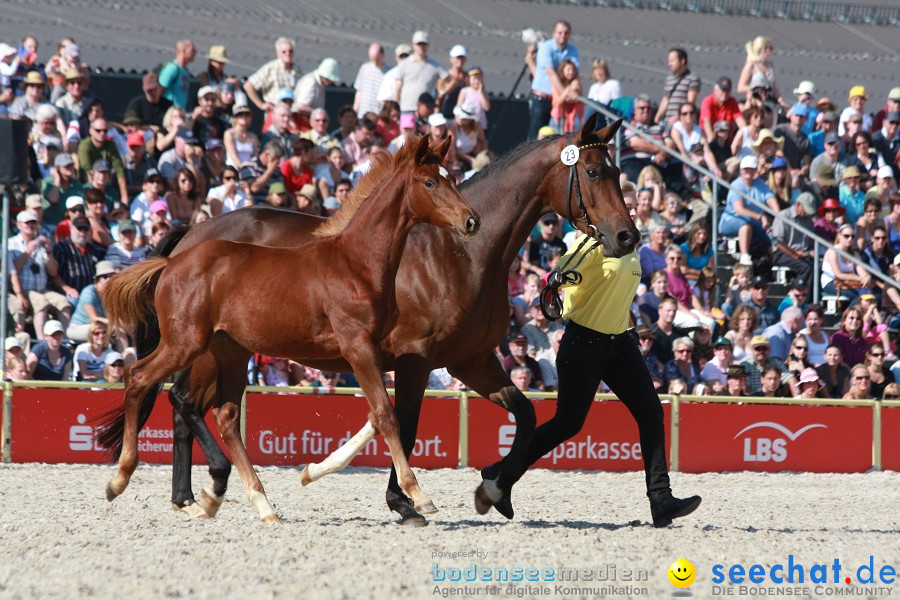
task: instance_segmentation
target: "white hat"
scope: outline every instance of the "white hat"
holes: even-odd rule
[[[95,278],[105,275],[112,275],[117,272],[115,266],[113,262],[108,260],[104,260],[97,263],[95,269]]]
[[[427,32],[422,30],[417,30],[414,34],[412,38],[412,44],[415,45],[421,43],[429,44],[429,37]]]
[[[877,170],[876,179],[882,179],[893,178],[894,176],[893,172],[892,167],[888,165],[884,165]]]
[[[815,84],[811,81],[805,80],[801,81],[797,88],[793,90],[794,95],[798,96],[806,94],[809,94],[815,98],[816,92]]]
[[[211,86],[207,85],[201,87],[198,91],[197,96],[198,100],[204,97],[208,94],[216,95],[216,90]]]
[[[19,212],[16,218],[17,223],[25,223],[33,221],[39,221],[39,220],[36,214],[30,210],[25,209]]]
[[[77,45],[73,43],[69,43],[64,46],[64,51],[68,54],[73,57],[78,57],[80,54],[80,50]]]
[[[0,43],[0,59],[4,58],[11,55],[16,54],[17,52],[16,48],[5,43]]]
[[[64,329],[60,321],[56,320],[48,320],[43,327],[43,332],[44,336],[51,336],[56,333],[60,332],[64,333]]]
[[[762,88],[769,88],[770,84],[767,78],[759,72],[755,72],[752,77],[749,86],[751,89]]]
[[[122,354],[116,351],[111,351],[105,356],[104,361],[105,365],[110,365],[117,361],[124,361],[124,358]]]
[[[412,53],[412,49],[410,45],[405,43],[400,43],[395,48],[395,57],[398,57],[403,54],[407,54],[408,55]]]
[[[337,83],[341,81],[340,79],[339,68],[337,61],[334,58],[328,57],[322,60],[316,71],[319,77],[331,80],[333,82]]]
[[[5,350],[8,351],[14,348],[22,348],[21,344],[16,337],[12,336],[6,338],[5,343]]]
[[[449,54],[450,58],[463,57],[467,57],[467,50],[462,44],[457,44],[452,47]]]
[[[430,126],[434,127],[443,126],[447,124],[447,120],[442,113],[433,113],[428,118],[428,122]]]
[[[746,168],[755,170],[758,166],[758,161],[756,155],[749,155],[742,158],[740,162],[739,168],[744,169]]]
[[[474,104],[467,102],[459,105],[453,108],[453,113],[456,118],[461,119],[474,119],[476,114],[477,110]]]
[[[84,199],[79,196],[70,196],[66,201],[66,209],[70,210],[77,206],[84,206]]]

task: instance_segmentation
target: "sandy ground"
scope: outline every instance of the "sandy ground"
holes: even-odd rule
[[[495,512],[481,518],[472,509],[472,493],[479,480],[474,469],[420,471],[420,482],[441,509],[425,528],[398,527],[383,501],[386,471],[352,468],[302,489],[296,469],[264,468],[258,472],[285,523],[281,527],[257,523],[256,512],[245,500],[235,473],[227,500],[215,521],[193,520],[169,508],[171,468],[141,465],[124,495],[111,504],[104,499],[104,485],[113,472],[112,466],[0,465],[0,598],[283,598],[598,597],[671,598],[676,590],[665,575],[670,563],[683,556],[695,565],[698,577],[689,590],[697,598],[774,596],[773,583],[713,587],[713,565],[763,565],[787,563],[789,555],[806,569],[805,584],[788,585],[798,597],[830,597],[851,592],[857,597],[900,596],[900,584],[862,586],[855,570],[872,558],[876,574],[884,564],[900,569],[900,474],[887,472],[860,475],[764,474],[673,475],[675,494],[701,494],[705,501],[697,512],[666,529],[651,528],[642,474],[533,471],[515,490],[516,519],[509,523]],[[553,568],[554,581],[485,584],[481,569],[537,568],[540,580]],[[818,586],[807,579],[814,564],[827,564],[829,577],[836,558],[853,582]],[[591,572],[592,581],[560,582],[561,567]],[[479,581],[465,582],[465,569],[477,564]],[[208,481],[204,470],[195,468],[195,490]],[[454,576],[458,567],[462,582],[434,581],[436,575]],[[441,552],[478,552],[473,556],[440,556]]]

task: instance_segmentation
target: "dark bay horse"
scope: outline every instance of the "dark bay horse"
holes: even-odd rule
[[[460,186],[460,190],[482,217],[482,230],[477,238],[462,246],[442,230],[433,235],[419,227],[412,231],[399,268],[397,284],[398,322],[381,347],[384,368],[397,370],[395,403],[405,452],[412,452],[423,394],[430,370],[443,366],[480,395],[512,412],[518,427],[508,461],[517,455],[522,462],[534,423],[534,408],[512,383],[492,352],[507,331],[509,313],[506,280],[510,264],[542,214],[553,210],[574,220],[576,228],[602,238],[605,253],[621,257],[632,250],[639,236],[625,208],[618,183],[618,173],[605,146],[622,123],[618,122],[594,134],[595,119],[590,119],[572,141],[563,136],[522,146]],[[189,370],[179,374],[169,396],[176,410],[172,504],[195,516],[214,515],[219,505],[209,499],[224,494],[230,467],[202,419],[215,394],[215,362],[207,355],[200,357]],[[312,231],[321,222],[319,218],[267,208],[257,207],[231,212],[194,227],[182,238],[174,238],[173,256],[209,239],[228,239],[276,246],[295,245],[309,240]],[[206,455],[213,482],[211,490],[204,490],[197,505],[190,487],[190,466],[193,435]],[[402,493],[393,471],[386,496],[389,508],[401,514],[403,522],[421,524],[425,522]],[[580,192],[568,189],[571,168],[561,163],[561,149],[572,143],[583,147],[576,165]],[[153,349],[158,332],[148,326],[139,337],[139,353]],[[310,361],[311,366],[346,372],[346,362]],[[154,394],[141,407],[141,419],[146,420],[153,405]],[[100,441],[115,453],[117,440],[113,429],[113,434]],[[579,212],[579,193],[583,199],[586,217]],[[147,306],[147,318],[153,323],[152,307]],[[417,273],[415,281],[407,275]]]
[[[209,240],[171,258],[153,257],[113,277],[104,293],[110,322],[118,326],[133,326],[143,318],[142,305],[152,296],[161,329],[158,348],[126,370],[123,438],[118,471],[106,489],[110,500],[123,493],[137,464],[138,403],[162,380],[191,365],[198,356],[209,352],[216,362],[216,423],[241,475],[249,501],[259,510],[262,521],[280,521],[262,491],[250,485],[252,471],[237,428],[241,398],[246,384],[246,363],[253,352],[305,361],[310,358],[344,360],[352,367],[370,403],[372,419],[390,447],[401,487],[422,513],[436,510],[410,470],[399,436],[399,425],[381,376],[380,341],[394,329],[398,314],[394,292],[396,275],[409,232],[418,222],[438,225],[467,240],[479,229],[479,219],[440,164],[453,141],[447,139],[432,150],[426,138],[410,139],[394,157],[384,153],[375,157],[373,167],[352,199],[315,231],[316,240],[294,248],[277,248],[220,240]]]

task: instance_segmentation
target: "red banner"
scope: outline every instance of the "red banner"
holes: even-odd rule
[[[16,388],[13,395],[12,426],[12,461],[17,462],[77,463],[101,464],[110,462],[107,452],[92,440],[98,426],[94,419],[112,408],[122,404],[123,390],[39,389]],[[165,392],[158,397],[150,417],[138,437],[139,460],[150,463],[172,464],[172,409]],[[193,464],[206,464],[195,441],[193,455]],[[218,441],[218,432],[210,414],[206,420]]]
[[[744,471],[864,472],[872,466],[872,409],[863,407],[798,406],[682,403],[680,419],[680,470],[685,472]]]
[[[617,401],[600,401],[593,404],[581,432],[537,461],[534,466],[538,468],[619,471],[643,470],[643,462],[636,423],[622,403]],[[479,468],[499,460],[509,452],[516,428],[512,415],[501,408],[483,399],[477,398],[469,401],[469,464]],[[538,425],[547,421],[555,415],[556,401],[549,399],[533,400]],[[670,428],[670,415],[669,404],[665,402],[664,407],[667,433]]]
[[[247,448],[252,463],[262,465],[298,465],[321,461],[355,434],[367,421],[370,406],[364,397],[323,395],[311,396],[260,394],[247,394]],[[427,468],[452,468],[458,466],[459,428],[459,400],[455,398],[424,398],[416,443],[410,462],[411,466]],[[382,436],[377,435],[350,464],[357,466],[390,467],[391,463],[389,450]]]
[[[882,429],[881,433],[882,445],[882,469],[889,470],[900,471],[900,407],[884,407],[882,410]]]

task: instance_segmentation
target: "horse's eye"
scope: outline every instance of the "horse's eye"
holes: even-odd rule
[[[596,169],[587,169],[587,174],[590,178],[595,179],[597,179],[600,175],[599,171]]]
[[[431,188],[435,187],[436,184],[434,180],[429,179],[425,181],[425,185],[427,188]]]

